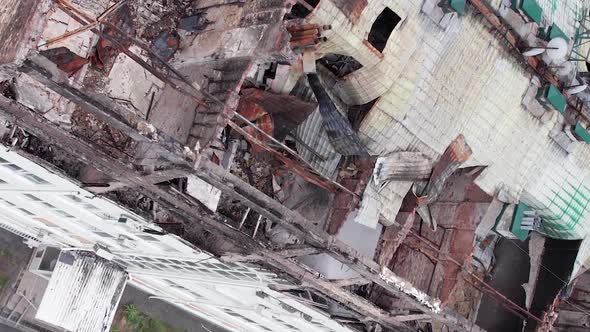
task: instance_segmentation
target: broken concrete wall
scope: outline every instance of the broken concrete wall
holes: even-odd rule
[[[457,16],[444,28],[421,11],[422,2],[399,0],[369,2],[356,21],[350,20],[334,1],[322,1],[308,18],[309,22],[332,25],[333,29],[325,32],[328,41],[318,46],[317,58],[326,53],[339,53],[352,56],[364,66],[344,77],[333,89],[348,104],[361,104],[380,97],[361,125],[360,135],[372,155],[382,155],[396,151],[419,151],[436,161],[452,139],[462,133],[474,153],[464,166],[489,165],[476,182],[487,194],[493,195],[502,188],[514,197],[521,198],[527,203],[535,204],[540,201],[543,207],[549,204],[546,192],[553,190],[553,182],[565,187],[570,179],[582,179],[588,177],[584,168],[575,165],[586,165],[590,157],[584,143],[575,142],[569,154],[558,146],[549,135],[557,118],[545,116],[541,119],[528,112],[522,104],[530,85],[531,76],[505,48],[503,43],[490,32],[487,21],[468,7],[467,15]],[[383,51],[377,54],[366,43],[372,24],[384,7],[390,8],[403,20],[395,27]],[[564,238],[582,238],[587,232],[585,226],[568,228],[572,235],[558,234]],[[585,214],[579,225],[589,223]],[[573,181],[574,187],[584,181]]]
[[[2,8],[0,8],[0,80],[5,80],[14,76],[18,66],[32,47],[36,44],[39,36],[45,25],[45,14],[49,9],[51,5],[51,1],[47,0],[8,0],[2,2]]]
[[[123,53],[120,53],[116,58],[108,76],[108,82],[106,88],[108,95],[121,102],[128,102],[139,114],[143,114],[149,121],[147,117],[149,108],[154,106],[154,101],[160,100],[160,94],[165,87],[165,83],[156,77],[132,59]],[[130,51],[141,55],[141,50],[137,47],[131,47]]]
[[[57,6],[54,6],[46,15],[46,25],[38,41],[39,50],[51,49],[61,47],[65,47],[76,54],[84,58],[88,58],[98,38],[94,33],[89,30],[71,36],[51,44],[47,44],[48,40],[61,36],[65,33],[82,27],[82,24],[71,17]],[[110,1],[106,0],[94,0],[92,1],[72,1],[76,6],[92,17],[97,17],[106,10],[109,6]]]

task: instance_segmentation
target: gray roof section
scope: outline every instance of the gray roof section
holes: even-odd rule
[[[109,331],[116,310],[127,280],[127,274],[123,268],[112,262],[97,256],[94,252],[78,250],[65,250],[61,252],[35,318],[69,331],[84,332],[98,332]]]

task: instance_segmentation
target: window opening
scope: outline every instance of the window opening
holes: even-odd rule
[[[332,72],[336,77],[341,78],[363,67],[354,57],[340,54],[329,53],[317,61]]]
[[[397,25],[402,19],[394,12],[390,8],[386,7],[377,18],[373,24],[369,33],[368,38],[368,42],[379,51],[383,52],[384,49],[391,34]]]

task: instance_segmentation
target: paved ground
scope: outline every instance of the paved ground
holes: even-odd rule
[[[159,299],[149,299],[149,295],[141,290],[128,284],[121,299],[119,309],[126,304],[134,303],[139,306],[140,310],[154,318],[160,319],[169,323],[175,327],[188,332],[228,332],[228,331],[190,314],[185,311]]]
[[[496,264],[492,272],[491,279],[487,281],[493,287],[519,305],[524,307],[525,293],[521,285],[527,282],[530,267],[529,258],[525,253],[528,249],[528,242],[512,241],[505,239],[501,239],[498,243],[495,250]],[[499,304],[499,302],[485,294],[481,302],[477,324],[488,332],[513,332],[521,331],[522,327],[522,320]],[[520,251],[517,245],[525,251]]]
[[[0,229],[0,278],[5,277],[9,279],[4,288],[0,293],[0,300],[5,290],[9,288],[14,283],[21,271],[27,264],[33,250],[29,248],[22,242],[22,238],[13,234],[3,229]]]
[[[19,332],[18,330],[12,327],[4,325],[0,322],[0,332]]]

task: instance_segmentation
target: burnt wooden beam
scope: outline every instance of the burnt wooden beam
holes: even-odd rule
[[[276,254],[280,255],[280,256],[288,258],[297,257],[308,255],[312,255],[321,253],[323,251],[317,248],[308,246],[302,246],[300,247],[291,247],[281,250],[276,251]]]
[[[431,318],[430,316],[422,314],[407,314],[409,315],[404,315],[396,316],[397,319],[401,321],[409,321],[426,320],[430,320]]]
[[[221,190],[232,198],[242,201],[246,205],[271,221],[282,225],[293,234],[299,237],[311,246],[322,249],[331,256],[349,267],[365,278],[379,285],[397,297],[406,301],[416,309],[431,315],[434,319],[442,321],[460,330],[471,331],[482,331],[479,327],[450,309],[437,308],[435,302],[428,295],[416,293],[413,288],[400,289],[392,280],[396,280],[395,274],[386,267],[382,267],[373,260],[360,254],[354,249],[316,226],[297,213],[289,209],[232,174],[212,162],[203,160],[197,167],[197,174],[205,181]]]
[[[57,93],[64,96],[93,114],[140,142],[150,143],[152,147],[162,153],[162,157],[178,162],[178,167],[183,168],[223,191],[270,220],[281,225],[311,246],[325,251],[331,256],[351,268],[362,276],[387,290],[395,296],[408,302],[416,309],[460,330],[479,331],[478,327],[452,311],[437,308],[434,301],[424,294],[416,294],[414,288],[399,288],[397,284],[390,282],[397,277],[388,269],[384,268],[370,258],[360,255],[356,250],[317,227],[297,213],[289,209],[216,164],[202,159],[195,170],[192,163],[187,162],[184,155],[186,148],[143,121],[139,121],[135,113],[115,105],[110,109],[108,100],[98,100],[70,85],[57,68],[42,57],[35,57],[35,61],[28,60],[21,69],[31,75]],[[129,185],[143,188],[143,193],[189,223],[197,223],[209,230],[225,237],[230,241],[237,243],[247,252],[261,255],[267,264],[293,275],[293,267],[288,259],[269,251],[261,250],[260,246],[249,237],[219,220],[203,214],[204,209],[198,208],[194,200],[180,193],[157,186],[131,166],[102,152],[92,144],[84,141],[50,122],[42,116],[4,97],[0,97],[0,108],[23,128],[41,139],[53,144],[106,174],[112,174]],[[335,294],[333,285],[318,284],[317,286],[328,292],[328,297],[346,300],[351,295],[341,288]],[[389,326],[392,322],[382,321],[383,317],[376,313],[375,319]],[[147,126],[151,132],[150,137],[141,132],[143,126]],[[365,312],[363,305],[357,304],[352,310]]]
[[[255,254],[246,255],[236,254],[229,254],[219,257],[219,259],[223,262],[231,263],[236,262],[251,262],[262,261],[263,257],[259,255]]]
[[[130,185],[122,182],[113,180],[114,181],[96,182],[82,182],[81,186],[86,189],[96,194],[104,194],[108,192],[115,191],[130,187]],[[179,178],[187,176],[187,171],[182,169],[168,169],[155,171],[145,175],[144,176],[146,180],[154,184],[170,181]]]
[[[302,272],[306,270],[277,253],[264,249],[255,241],[248,236],[231,227],[218,217],[207,214],[205,210],[195,205],[194,199],[178,192],[154,185],[139,172],[132,167],[108,155],[89,143],[82,140],[35,112],[18,103],[0,95],[0,119],[14,123],[38,138],[61,149],[67,153],[77,157],[81,161],[94,167],[101,172],[114,175],[123,182],[133,186],[138,186],[144,188],[142,193],[158,202],[162,206],[188,224],[196,223],[217,234],[227,241],[238,244],[246,253],[250,253],[260,256],[263,262],[297,279],[302,278]],[[368,320],[373,320],[385,326],[403,331],[411,331],[406,325],[397,321],[388,315],[384,315],[382,310],[365,300],[341,288],[331,285],[329,281],[310,278],[311,274],[306,271],[307,275],[303,278],[309,285],[328,297],[347,306],[351,310],[366,315]],[[29,154],[21,150],[15,150],[26,157]]]
[[[198,158],[191,148],[185,146],[144,120],[143,116],[121,105],[115,103],[107,97],[103,96],[98,97],[82,91],[71,85],[65,73],[58,69],[56,65],[46,58],[38,54],[31,53],[19,69],[51,90],[71,101],[96,117],[138,142],[149,144],[161,153],[162,157],[167,159],[174,163],[190,167]]]
[[[360,277],[356,278],[352,278],[335,280],[331,280],[332,284],[333,284],[338,287],[358,286],[363,285],[369,284],[372,283],[368,280],[364,278]]]
[[[272,265],[282,267],[284,272],[297,277],[302,286],[306,286],[315,289],[323,294],[331,294],[330,298],[349,308],[354,307],[356,312],[366,317],[366,321],[374,321],[396,331],[405,332],[415,331],[415,329],[410,327],[403,322],[397,319],[397,317],[384,310],[377,307],[364,298],[350,292],[344,291],[344,289],[324,278],[316,273],[310,273],[309,270],[291,259],[283,257],[270,251],[266,251],[261,255]]]

